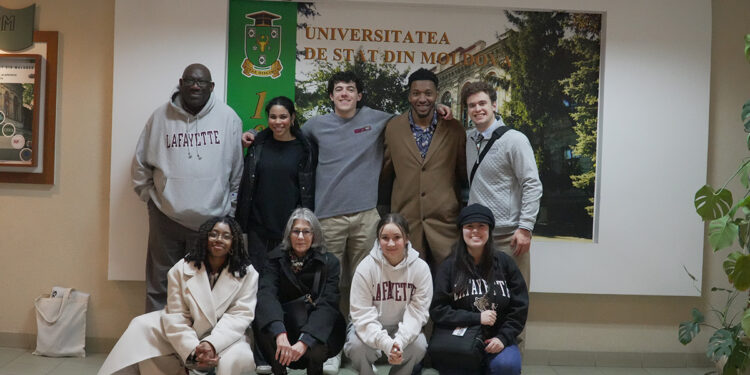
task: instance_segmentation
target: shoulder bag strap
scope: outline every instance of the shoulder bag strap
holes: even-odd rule
[[[479,165],[488,152],[495,141],[502,137],[510,128],[504,125],[499,127],[493,131],[492,135],[487,144],[479,155],[471,171],[469,184],[471,185],[473,181],[474,176]]]
[[[56,299],[56,297],[37,297],[34,303],[37,311],[40,315],[46,322],[50,324],[54,324],[59,319],[62,314],[65,307],[70,297],[71,291],[72,293],[72,288],[65,288],[59,307],[57,311],[53,312],[54,316],[48,316],[45,312],[43,308],[41,308],[39,304],[42,299]]]

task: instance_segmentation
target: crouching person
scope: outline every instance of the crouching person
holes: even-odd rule
[[[185,374],[185,368],[206,371],[214,369],[217,375],[237,375],[255,370],[254,358],[245,331],[253,320],[256,303],[258,274],[250,263],[237,222],[229,217],[208,219],[200,228],[198,242],[193,250],[171,268],[168,274],[167,306],[162,310],[152,312],[134,318],[101,367],[98,374]]]
[[[521,374],[521,356],[516,339],[524,329],[528,311],[528,292],[521,272],[512,258],[503,252],[495,250],[491,234],[496,222],[491,210],[479,204],[472,204],[461,210],[457,223],[462,235],[454,248],[454,252],[438,269],[435,280],[435,291],[431,309],[431,316],[435,324],[429,348],[433,366],[442,375],[466,374],[517,375]]]
[[[428,319],[430,303],[433,291],[431,274],[428,264],[419,258],[419,254],[409,243],[407,221],[399,214],[389,214],[380,220],[377,227],[377,239],[368,256],[364,258],[357,268],[352,282],[350,303],[352,329],[349,331],[344,349],[345,354],[351,359],[354,369],[361,374],[370,375],[374,374],[373,364],[384,352],[392,366],[390,375],[410,375],[415,365],[421,361],[426,351],[427,343],[422,328]]]
[[[287,223],[281,244],[268,254],[268,261],[261,282],[259,297],[257,328],[258,345],[266,359],[270,361],[273,374],[286,374],[286,367],[297,369],[307,369],[307,374],[323,374],[323,366],[326,359],[335,356],[342,348],[345,336],[346,322],[338,309],[340,296],[338,287],[340,271],[339,261],[334,255],[327,253],[319,221],[308,208],[299,208],[293,211]]]

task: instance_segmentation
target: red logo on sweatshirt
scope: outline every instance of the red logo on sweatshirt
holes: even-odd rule
[[[371,129],[371,125],[370,127],[369,125],[364,127],[355,129],[354,132],[356,134],[362,133],[363,132],[372,130]]]
[[[411,300],[411,299],[416,291],[416,287],[414,284],[405,282],[398,282],[384,281],[381,283],[376,284],[376,290],[374,298],[373,296],[373,301],[382,301],[389,300],[402,301]]]

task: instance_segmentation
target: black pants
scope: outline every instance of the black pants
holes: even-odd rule
[[[290,363],[289,367],[295,369],[307,369],[307,374],[312,375],[318,375],[323,373],[323,365],[328,357],[328,348],[326,344],[318,342],[317,344],[309,348],[303,356],[298,361]],[[279,363],[275,358],[276,350],[276,338],[270,333],[264,330],[260,330],[256,335],[256,341],[259,348],[262,352],[266,360],[271,364],[272,370],[274,375],[286,374],[286,368]],[[296,340],[289,338],[290,344],[296,343]]]

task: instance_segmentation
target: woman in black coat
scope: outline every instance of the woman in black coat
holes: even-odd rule
[[[435,328],[429,350],[434,366],[442,375],[478,373],[496,375],[519,375],[521,370],[521,356],[517,344],[517,337],[524,328],[528,311],[528,293],[523,276],[512,258],[504,253],[494,249],[491,234],[495,223],[493,214],[487,207],[473,203],[460,211],[458,225],[462,234],[455,247],[454,253],[440,265],[436,275],[433,299],[430,312]],[[481,360],[462,363],[468,357],[445,349],[446,345],[433,345],[439,338],[438,331],[449,332],[448,338],[455,339],[449,335],[469,335],[472,327],[478,327],[479,340],[475,340],[474,351]],[[440,354],[435,352],[436,347],[442,347]],[[467,370],[478,365],[479,369],[472,371]]]
[[[308,374],[322,374],[325,359],[335,356],[342,348],[345,337],[345,320],[338,309],[340,296],[338,287],[340,271],[339,260],[334,256],[326,252],[319,221],[309,209],[299,207],[292,214],[288,221],[282,243],[269,254],[266,269],[261,279],[256,316],[257,329],[256,334],[258,345],[266,359],[270,361],[274,374],[286,374],[286,367],[306,369]]]
[[[280,96],[270,100],[265,109],[268,119],[268,127],[257,134],[244,159],[243,175],[238,193],[235,217],[248,237],[249,244],[261,244],[266,252],[260,251],[256,254],[250,254],[254,257],[253,262],[261,276],[267,252],[272,250],[281,242],[284,228],[287,219],[294,209],[298,207],[314,208],[314,173],[317,161],[315,149],[303,134],[297,121],[294,103],[288,97]]]

